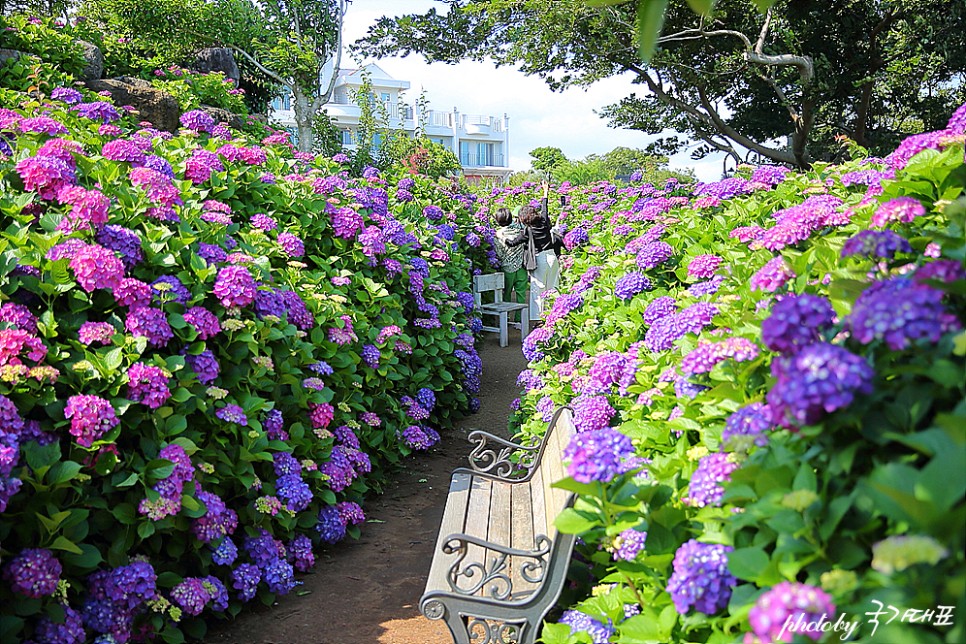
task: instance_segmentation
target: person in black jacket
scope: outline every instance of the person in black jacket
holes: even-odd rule
[[[536,267],[530,271],[530,320],[538,320],[543,312],[543,293],[556,287],[559,274],[559,264],[557,257],[561,244],[552,231],[552,225],[548,213],[549,182],[543,182],[543,194],[539,208],[528,204],[521,209],[520,220],[525,226],[525,230],[515,237],[506,241],[507,246],[515,246],[528,243],[532,236],[536,253]]]

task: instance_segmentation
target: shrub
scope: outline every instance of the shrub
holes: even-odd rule
[[[962,638],[963,619],[947,608],[960,605],[966,576],[964,563],[966,387],[966,267],[966,169],[963,147],[964,106],[944,131],[909,137],[892,155],[798,174],[775,168],[743,168],[740,176],[691,188],[675,184],[618,188],[607,183],[568,192],[572,202],[564,221],[590,237],[564,258],[565,278],[541,334],[531,334],[524,349],[532,359],[516,419],[524,436],[541,432],[546,407],[572,403],[578,427],[615,428],[633,441],[638,461],[588,481],[586,463],[575,458],[561,486],[578,493],[578,501],[556,521],[561,530],[582,535],[579,567],[591,581],[570,599],[575,608],[542,632],[544,642],[735,641],[791,641],[795,631],[796,620],[854,620],[862,641],[955,642]],[[533,195],[511,189],[492,191],[480,208]],[[647,290],[616,288],[637,271],[651,283]],[[887,624],[891,604],[907,616]],[[886,606],[877,623],[870,620],[878,602]]]
[[[294,571],[311,568],[314,548],[359,533],[364,493],[380,489],[393,463],[436,440],[459,416],[475,406],[481,368],[470,329],[480,322],[466,302],[473,267],[487,262],[482,244],[462,243],[487,230],[472,217],[472,198],[437,186],[427,177],[407,178],[404,191],[373,172],[352,179],[335,160],[295,154],[283,135],[254,141],[188,112],[180,135],[130,129],[112,105],[62,93],[41,103],[11,90],[1,90],[4,104],[22,107],[0,110],[0,209],[5,233],[0,242],[0,415],[0,552],[5,583],[0,590],[0,640],[69,641],[110,633],[118,642],[157,634],[167,642],[205,634],[199,616],[233,614],[257,595],[266,603],[294,588]],[[432,208],[439,216],[429,226],[422,211]]]

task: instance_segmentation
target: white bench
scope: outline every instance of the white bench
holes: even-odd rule
[[[473,293],[476,306],[483,315],[490,315],[497,316],[499,320],[499,327],[483,326],[483,331],[500,332],[500,347],[508,347],[508,314],[514,311],[520,311],[521,319],[521,343],[529,333],[529,304],[522,303],[503,302],[503,294],[505,282],[505,275],[501,272],[474,276],[473,280],[474,288]],[[481,294],[493,291],[495,300],[493,303],[481,304]]]
[[[575,432],[571,410],[564,407],[556,412],[541,443],[533,446],[522,446],[478,430],[468,436],[476,445],[470,455],[470,468],[458,468],[453,474],[426,588],[420,602],[420,611],[431,620],[445,620],[456,644],[502,643],[533,644],[543,619],[562,591],[576,536],[557,532],[554,522],[559,513],[573,503],[574,494],[551,486],[566,476],[561,454]]]

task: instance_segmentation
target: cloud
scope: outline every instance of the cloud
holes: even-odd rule
[[[392,77],[412,83],[407,99],[414,102],[423,87],[432,110],[451,111],[455,106],[462,113],[509,117],[509,166],[517,171],[530,168],[529,150],[544,146],[559,147],[569,159],[579,159],[591,154],[601,154],[619,146],[642,148],[658,137],[637,131],[611,128],[594,112],[641,88],[632,86],[629,77],[614,77],[597,82],[589,88],[573,88],[554,93],[539,77],[529,77],[511,67],[496,67],[493,63],[468,61],[453,65],[439,63],[427,64],[421,56],[413,55],[405,58],[395,57],[363,62],[375,62]],[[350,6],[345,22],[344,41],[349,44],[365,35],[369,26],[382,16],[424,12],[434,6],[442,12],[446,8],[428,0],[367,0]],[[721,159],[693,162],[686,153],[672,158],[672,165],[694,167],[701,180],[716,180],[720,175]],[[356,64],[344,57],[343,67]]]

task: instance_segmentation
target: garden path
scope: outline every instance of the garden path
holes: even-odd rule
[[[487,334],[479,350],[484,364],[480,413],[465,418],[454,430],[444,433],[439,446],[410,460],[382,496],[372,498],[364,507],[368,518],[359,541],[345,541],[320,553],[314,573],[299,576],[305,583],[271,607],[253,607],[228,624],[214,624],[204,641],[216,644],[445,644],[451,641],[443,623],[426,620],[418,611],[418,601],[425,585],[452,470],[464,464],[469,451],[466,434],[478,428],[505,435],[510,402],[517,396],[516,376],[527,366],[518,341],[503,349],[494,334]]]

